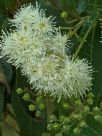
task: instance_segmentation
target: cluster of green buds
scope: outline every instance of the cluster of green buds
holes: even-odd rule
[[[66,100],[60,102],[58,107],[60,108],[54,114],[49,117],[48,125],[47,126],[48,136],[60,136],[69,135],[70,133],[74,136],[81,136],[83,129],[89,127],[87,121],[86,121],[88,116],[91,115],[93,116],[95,120],[100,121],[102,124],[102,113],[101,108],[102,110],[102,104],[100,104],[100,107],[96,107],[92,108],[93,104],[92,106],[94,100],[94,96],[92,92],[89,92],[86,96],[84,100],[82,100],[79,98],[72,100],[73,99],[66,101],[68,100],[64,101]],[[59,110],[59,115],[58,113]]]
[[[45,109],[45,100],[43,96],[34,94],[34,92],[28,89],[24,89],[18,88],[16,91],[18,95],[20,95],[25,102],[26,102],[28,109],[29,112],[33,113],[34,112],[36,117],[41,117]]]

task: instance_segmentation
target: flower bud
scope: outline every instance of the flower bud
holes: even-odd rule
[[[91,110],[90,109],[89,106],[85,106],[84,108],[84,112],[87,113]]]
[[[62,11],[64,12],[61,12],[61,17],[63,18],[67,18],[68,17],[68,13],[66,11]]]
[[[88,98],[90,99],[87,99],[87,104],[90,105],[93,103],[93,99],[92,98]]]
[[[69,104],[67,103],[63,103],[63,107],[64,109],[68,109],[69,108]]]
[[[63,125],[63,132],[68,134],[69,128],[70,130],[70,125]]]
[[[48,124],[47,126],[47,130],[50,131],[52,130],[52,124]]]
[[[34,104],[30,104],[29,107],[29,111],[33,111],[32,112],[36,109],[36,107]]]
[[[65,117],[63,121],[64,124],[69,124],[70,120],[70,118],[69,117]]]
[[[57,119],[55,115],[51,115],[50,118],[50,122],[54,122],[58,120]]]
[[[78,107],[79,106],[82,104],[81,100],[76,100],[75,103]]]
[[[30,100],[30,96],[29,93],[25,93],[23,96],[23,98],[25,101],[29,101]]]
[[[95,115],[94,118],[95,120],[101,123],[102,123],[102,116],[100,115]]]
[[[53,129],[56,130],[58,130],[60,127],[58,123],[54,123],[53,125]]]
[[[23,93],[24,91],[24,90],[20,88],[19,87],[16,91],[18,95]]]
[[[100,112],[100,109],[98,107],[94,107],[93,110],[93,112],[98,113],[96,112]]]
[[[36,99],[36,102],[39,104],[41,101],[42,100],[42,96],[38,96]]]
[[[89,92],[88,95],[89,98],[94,98],[94,94],[91,92]]]
[[[81,121],[80,126],[82,128],[87,126],[86,122],[85,121]]]
[[[44,136],[51,136],[50,133],[46,132],[45,132],[41,135]]]
[[[62,136],[62,133],[58,133],[54,136]]]
[[[80,129],[81,128],[78,127],[74,128],[74,134],[80,134]]]
[[[41,117],[41,113],[38,109],[38,111],[36,111],[35,116],[37,117]]]
[[[42,102],[39,106],[40,111],[41,110],[44,110],[45,108],[45,104],[43,103]]]

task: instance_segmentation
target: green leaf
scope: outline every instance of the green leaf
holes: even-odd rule
[[[99,23],[96,29],[96,32],[94,37],[94,41],[93,44],[94,42],[93,48],[92,59],[93,59],[92,63],[93,61],[93,66],[95,70],[94,77],[93,86],[93,90],[95,94],[96,98],[95,103],[97,103],[102,100],[102,58],[101,60],[102,56],[102,43],[98,42],[102,39],[100,38],[101,36],[101,32],[100,25]]]
[[[77,4],[76,9],[79,14],[80,14],[85,11],[88,3],[88,0],[78,0],[76,6]]]
[[[102,136],[102,124],[101,124],[96,121],[90,116],[88,116],[87,121],[87,122],[89,126],[87,128],[83,129],[82,134],[84,134],[86,136]]]
[[[37,120],[33,118],[30,117],[26,112],[15,91],[13,91],[12,96],[12,103],[14,111],[16,115],[17,121],[20,128],[20,132],[21,132],[20,136],[35,136],[33,135],[37,136],[41,136],[43,132],[45,127],[44,124],[44,119],[43,121]]]
[[[2,121],[3,117],[3,112],[4,104],[4,100],[5,86],[1,83],[5,82],[4,79],[5,76],[4,73],[2,65],[0,63],[0,84],[1,82],[0,87],[0,121]]]
[[[45,115],[40,119],[36,119],[34,115],[33,117],[31,116],[30,115],[28,111],[27,113],[26,104],[22,99],[23,98],[20,98],[17,94],[15,90],[12,93],[12,104],[17,120],[20,130],[21,134],[20,136],[41,136],[42,134],[45,129],[45,122],[46,124]],[[23,88],[27,86],[28,86],[27,79],[23,76],[21,76],[20,71],[20,69],[18,69],[16,75],[16,88]]]
[[[0,58],[0,62],[3,68],[5,74],[8,82],[10,82],[12,80],[13,74],[12,68],[11,64],[7,63],[5,60],[1,59]],[[9,71],[9,72],[8,73],[8,71]]]
[[[5,87],[2,85],[0,85],[0,120],[1,122],[3,118],[3,114],[4,104],[4,99]]]

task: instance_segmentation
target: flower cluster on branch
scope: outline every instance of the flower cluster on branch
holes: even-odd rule
[[[91,79],[92,81],[92,66],[90,66],[86,60],[74,59],[73,57],[67,56],[65,49],[66,45],[68,46],[67,43],[67,35],[61,33],[60,28],[56,29],[56,22],[54,21],[54,17],[50,16],[51,17],[46,17],[45,12],[44,10],[40,8],[40,6],[37,2],[35,7],[34,8],[31,4],[22,6],[16,13],[14,16],[14,19],[10,20],[12,25],[16,28],[10,32],[6,32],[2,31],[2,35],[0,44],[1,52],[1,56],[6,58],[8,62],[13,64],[16,68],[20,67],[23,75],[27,76],[29,82],[32,86],[39,93],[49,94],[59,100],[63,97],[65,98],[73,96],[82,96],[84,95],[86,91],[90,90],[90,88],[92,84]]]

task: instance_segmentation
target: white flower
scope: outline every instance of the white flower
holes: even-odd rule
[[[54,97],[54,98],[58,98],[58,102],[63,96],[63,98],[67,98],[73,96],[77,97],[82,96],[86,94],[86,91],[88,91],[91,89],[92,83],[92,75],[93,71],[92,66],[88,65],[88,62],[85,60],[75,59],[77,60],[72,60],[67,57],[62,59],[63,58],[56,58],[56,56],[52,56],[51,54],[51,56],[43,58],[35,65],[29,62],[28,63],[24,68],[22,73],[24,73],[28,78],[31,85],[32,83],[32,87],[35,88],[38,93],[41,93],[48,94]],[[30,67],[29,65],[30,63]]]
[[[29,26],[32,30],[33,28],[33,31],[37,31],[40,35],[46,33],[44,34],[54,31],[55,22],[54,20],[55,18],[51,16],[47,17],[46,18],[45,11],[46,10],[40,9],[40,4],[39,6],[37,2],[36,1],[36,5],[35,7],[32,5],[31,4],[22,6],[16,13],[14,16],[14,19],[10,20],[13,24],[15,26],[20,29],[20,28],[24,27],[23,28],[27,29]]]
[[[61,68],[61,73],[62,81],[60,85],[63,86],[63,92],[62,96],[66,97],[70,97],[74,95],[74,96],[78,97],[76,96],[82,96],[87,92],[85,91],[89,91],[92,85],[92,75],[93,71],[92,66],[89,66],[87,61],[83,59],[82,60],[78,59],[75,59],[75,60],[67,58],[65,62],[65,64],[63,68],[62,70]]]
[[[3,32],[4,33],[2,37],[1,48],[2,48],[1,53],[2,57],[6,57],[8,58],[8,62],[10,62],[11,63],[17,67],[21,66],[25,64],[26,64],[27,61],[31,61],[33,64],[35,60],[36,62],[36,58],[41,58],[44,54],[45,53],[44,48],[44,39],[45,41],[47,37],[46,37],[42,39],[39,38],[41,37],[37,37],[35,32],[31,31],[30,29],[26,31],[22,29],[23,30],[16,30],[11,33],[8,33],[7,35]]]
[[[27,77],[29,82],[32,86],[34,88],[35,88],[38,93],[42,93],[51,95],[59,100],[63,97],[65,98],[73,96],[82,96],[86,93],[85,92],[89,90],[92,84],[91,82],[92,78],[92,67],[88,65],[88,62],[84,60],[77,59],[75,60],[71,60],[66,54],[65,47],[67,44],[67,38],[66,34],[62,35],[60,29],[58,30],[55,29],[55,24],[52,17],[46,17],[44,10],[40,9],[39,5],[36,2],[36,7],[31,6],[33,5],[26,6],[26,5],[21,8],[16,14],[13,20],[11,20],[11,21],[16,28],[16,29],[10,32],[4,33],[6,32],[2,31],[1,42],[0,41],[1,55],[2,57],[6,57],[8,60],[8,62],[12,63],[16,68],[20,67],[21,69],[22,74],[26,76]]]

